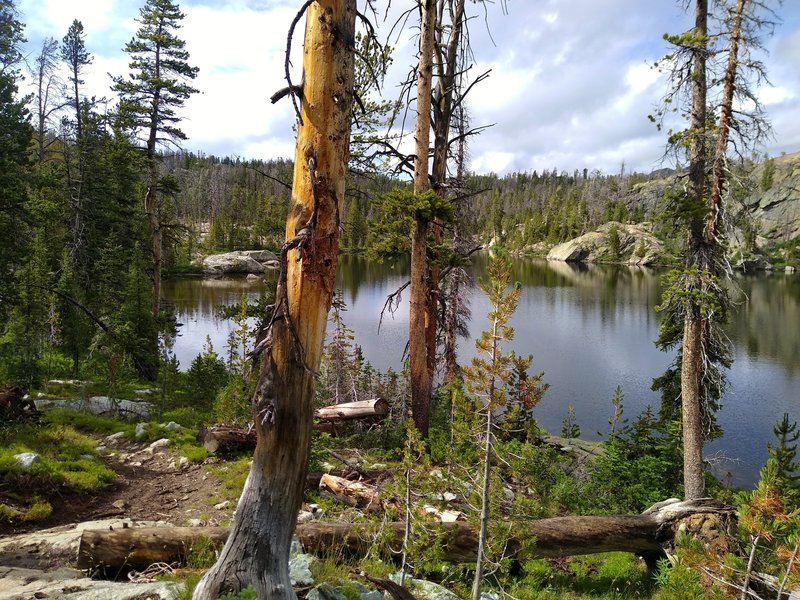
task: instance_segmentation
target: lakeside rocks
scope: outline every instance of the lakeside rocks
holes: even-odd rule
[[[207,256],[202,261],[202,267],[204,275],[216,276],[233,275],[238,274],[242,275],[247,274],[260,275],[267,271],[278,267],[278,258],[273,252],[266,250],[248,250],[246,251],[237,251]]]
[[[647,266],[656,263],[664,251],[663,244],[652,233],[648,223],[634,224],[626,224],[610,222],[601,226],[596,230],[553,247],[547,255],[547,260],[573,262],[620,262],[631,265]],[[612,242],[612,232],[616,228],[618,239],[618,246],[615,251]]]

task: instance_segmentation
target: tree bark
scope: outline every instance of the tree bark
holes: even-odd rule
[[[431,322],[429,310],[429,267],[427,253],[427,238],[430,224],[426,219],[418,218],[412,234],[411,251],[409,353],[411,383],[411,401],[413,422],[424,438],[428,433],[432,377],[429,368],[428,332],[430,327],[435,327],[435,321]],[[422,0],[421,5],[421,21],[419,59],[417,78],[417,116],[415,132],[416,150],[414,165],[414,193],[422,193],[429,189],[428,157],[430,141],[431,105],[434,40],[436,16],[436,0]]]
[[[701,404],[702,400],[701,385],[704,373],[702,332],[704,328],[696,302],[689,300],[684,325],[681,370],[681,400],[684,455],[684,476],[685,498],[689,500],[702,497],[704,493],[704,474],[702,458],[703,441],[701,415]],[[695,202],[701,202],[705,194],[706,120],[706,107],[707,95],[706,68],[708,0],[696,0],[694,33],[698,38],[695,43],[693,62],[691,129],[689,157],[689,173],[691,192]],[[705,256],[708,251],[704,244],[702,219],[691,217],[688,224],[687,255],[687,267],[697,266],[702,269],[706,268]]]
[[[745,4],[745,0],[738,0],[735,11],[727,64],[724,79],[724,84],[716,149],[715,151],[709,203],[709,211],[706,219],[705,234],[706,242],[710,244],[716,243],[719,228],[724,212],[722,196],[725,184],[726,153],[732,117],[735,84],[738,65],[738,52],[739,44],[742,34],[742,21]]]
[[[305,484],[313,417],[314,374],[320,362],[328,313],[334,290],[339,234],[339,216],[343,197],[352,114],[356,0],[318,0],[307,7],[303,68],[303,91],[295,157],[293,190],[286,230],[287,241],[282,252],[280,281],[276,296],[276,311],[281,311],[268,328],[271,341],[264,354],[258,386],[253,399],[258,440],[253,463],[238,505],[231,533],[217,563],[206,573],[194,592],[193,600],[211,600],[224,591],[234,592],[251,583],[259,598],[295,599],[288,573],[289,548]]]
[[[688,502],[669,501],[655,506],[639,515],[595,516],[566,516],[532,521],[529,525],[515,529],[515,536],[509,539],[506,546],[509,557],[522,559],[559,557],[617,551],[639,553],[660,552],[671,549],[677,531],[687,529],[689,533],[712,536],[703,541],[721,550],[735,520],[735,509],[710,499]],[[144,528],[112,530],[85,530],[81,537],[78,554],[78,568],[90,568],[101,564],[108,568],[142,568],[154,562],[179,561],[186,556],[187,549],[201,537],[221,544],[228,535],[229,529],[212,527]],[[351,523],[316,523],[297,525],[296,532],[306,552],[322,555],[344,551],[356,556],[364,556],[374,545],[374,529],[367,525]],[[474,529],[462,522],[442,524],[439,536],[445,562],[475,564],[478,536]],[[399,550],[403,542],[405,522],[394,522],[384,525],[384,531],[390,532],[393,546]],[[536,538],[534,547],[520,556],[524,541]]]

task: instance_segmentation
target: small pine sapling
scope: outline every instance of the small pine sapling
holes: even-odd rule
[[[482,404],[485,420],[483,435],[483,457],[481,487],[481,506],[476,568],[471,597],[475,600],[480,599],[482,580],[484,575],[489,515],[491,463],[494,452],[493,438],[496,418],[506,407],[515,390],[525,390],[525,401],[531,409],[544,391],[539,377],[519,379],[529,369],[530,359],[519,359],[512,353],[504,354],[500,343],[512,341],[515,333],[508,323],[517,307],[521,291],[519,284],[509,287],[511,279],[511,265],[507,257],[500,253],[488,263],[488,281],[480,282],[480,287],[488,297],[491,308],[488,314],[490,329],[484,331],[476,342],[478,353],[471,365],[463,369],[468,391],[476,398],[476,404]]]

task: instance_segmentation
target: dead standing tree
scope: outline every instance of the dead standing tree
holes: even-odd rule
[[[452,155],[450,134],[454,112],[461,107],[470,88],[488,75],[480,75],[465,89],[462,84],[467,52],[465,31],[467,19],[464,0],[423,0],[419,3],[420,13],[419,62],[417,70],[417,116],[415,133],[414,192],[419,195],[431,188],[439,198],[444,199],[447,191],[448,161]],[[436,208],[417,218],[412,235],[411,262],[409,351],[411,379],[412,413],[415,425],[424,437],[428,432],[432,386],[436,362],[436,351],[440,270],[435,261],[427,239],[431,233],[437,243],[441,241],[441,230]],[[432,166],[429,173],[429,162],[431,129],[434,137]],[[463,132],[463,139],[476,131]]]
[[[302,85],[292,198],[281,256],[281,267],[274,314],[267,328],[259,382],[253,400],[258,440],[250,473],[240,498],[229,539],[216,563],[195,589],[194,600],[210,600],[226,590],[235,592],[251,583],[260,598],[295,599],[288,571],[289,548],[303,493],[312,428],[314,379],[321,357],[327,315],[333,296],[339,238],[339,216],[347,164],[353,100],[353,76],[356,6],[355,0],[308,0],[292,25],[292,30],[305,11],[306,19]]]

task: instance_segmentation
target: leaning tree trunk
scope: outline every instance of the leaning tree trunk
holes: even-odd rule
[[[429,368],[428,330],[436,324],[431,320],[428,308],[429,280],[430,276],[427,255],[428,219],[418,218],[412,234],[410,293],[409,357],[410,361],[412,414],[414,423],[422,436],[427,438],[432,386],[432,374]],[[417,92],[417,116],[415,134],[416,143],[414,177],[414,193],[420,193],[429,189],[428,157],[430,141],[431,98],[436,5],[435,0],[423,0],[420,6],[422,10]]]
[[[304,488],[313,418],[314,371],[319,367],[328,312],[333,294],[338,251],[340,202],[343,198],[353,100],[353,67],[356,0],[317,0],[308,6],[304,47],[302,103],[296,150],[292,202],[287,221],[287,241],[282,249],[280,282],[276,294],[276,314],[268,328],[269,343],[263,355],[259,382],[253,399],[258,440],[250,473],[238,504],[230,537],[215,565],[203,578],[194,592],[193,600],[209,600],[218,597],[222,591],[236,591],[251,583],[260,598],[295,599],[288,571],[289,548]]]
[[[697,304],[690,299],[685,317],[681,364],[681,399],[684,453],[684,476],[685,498],[689,500],[702,497],[704,492],[704,474],[702,457],[703,441],[701,413],[702,387],[705,365],[703,359],[704,352],[702,334],[704,327]],[[705,141],[707,87],[706,80],[706,68],[708,0],[696,0],[696,19],[694,33],[698,38],[695,42],[693,65],[691,132],[689,156],[689,173],[691,193],[696,202],[702,202],[705,190]],[[703,259],[709,250],[704,243],[701,218],[689,217],[686,267],[696,266],[705,270],[707,261]]]
[[[724,81],[723,94],[713,167],[709,205],[709,211],[706,219],[705,236],[707,243],[716,243],[724,210],[722,196],[725,184],[726,153],[729,137],[733,111],[733,103],[738,62],[738,49],[742,34],[742,23],[745,4],[745,0],[738,0],[734,16],[734,20]]]

